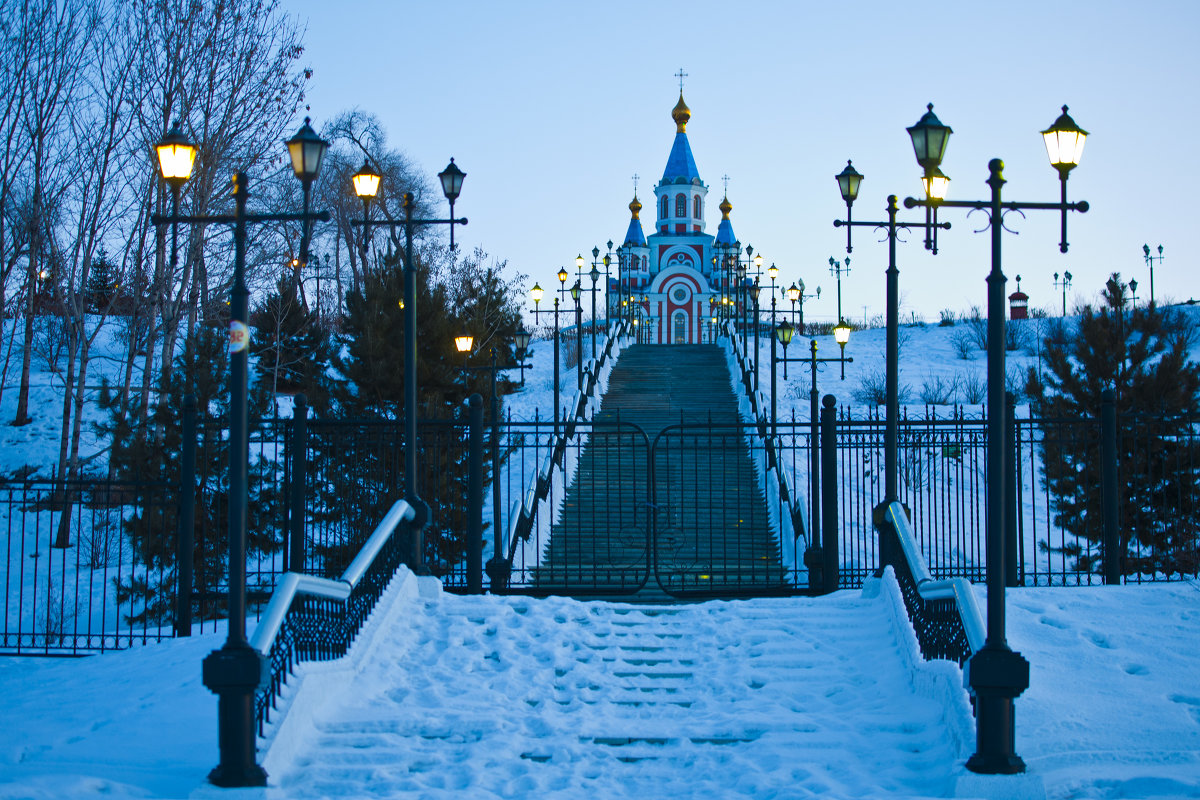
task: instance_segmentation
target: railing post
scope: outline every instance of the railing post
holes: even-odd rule
[[[824,588],[826,592],[836,591],[839,583],[839,544],[837,503],[838,499],[836,453],[836,397],[827,394],[823,399],[823,408],[821,412],[821,440],[822,500],[823,509],[822,520],[822,552]]]
[[[1016,480],[1017,460],[1017,444],[1015,414],[1016,399],[1014,393],[1006,392],[1006,424],[1005,441],[1009,451],[1004,478],[1005,526],[1005,565],[1006,585],[1012,587],[1019,586],[1017,540],[1017,523],[1019,511],[1017,504]]]
[[[177,585],[175,627],[176,637],[186,637],[192,634],[192,596],[194,547],[196,439],[197,417],[196,396],[188,393],[183,401],[181,461],[181,473],[179,489],[179,506],[176,561],[177,567]]]
[[[482,549],[483,475],[483,400],[481,394],[475,393],[468,398],[468,498],[467,525],[467,592],[473,594],[482,594]],[[501,534],[498,528],[496,534],[497,549],[501,546]]]
[[[1118,481],[1117,431],[1115,391],[1107,388],[1101,395],[1101,433],[1103,546],[1103,576],[1105,585],[1120,585],[1122,576],[1122,555],[1120,551]]]
[[[292,464],[289,503],[289,547],[288,570],[299,573],[305,572],[305,519],[307,472],[307,425],[308,409],[305,395],[301,392],[295,396],[292,435]]]

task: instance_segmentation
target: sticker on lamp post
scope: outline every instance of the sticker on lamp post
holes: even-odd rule
[[[249,338],[249,333],[248,326],[242,322],[235,320],[231,322],[229,332],[229,353],[234,354],[245,350],[248,344]]]

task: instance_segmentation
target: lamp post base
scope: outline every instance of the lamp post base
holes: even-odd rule
[[[266,786],[267,774],[256,762],[256,740],[255,695],[257,690],[269,681],[269,660],[247,643],[232,642],[211,653],[204,659],[202,667],[202,681],[207,688],[218,695],[218,730],[220,762],[207,776],[212,784],[222,787],[243,787]]]
[[[489,577],[491,588],[493,594],[504,592],[507,587],[511,567],[507,560],[499,557],[494,557],[487,562],[485,570]]]
[[[826,594],[824,583],[824,560],[820,546],[809,547],[804,553],[803,560],[805,565],[808,570],[810,591],[814,594]]]
[[[1017,774],[1025,772],[1025,763],[1015,752],[1014,700],[1029,686],[1029,663],[1020,654],[1003,645],[986,645],[969,659],[964,668],[964,683],[975,700],[977,735],[976,751],[966,762],[967,770],[983,774]]]

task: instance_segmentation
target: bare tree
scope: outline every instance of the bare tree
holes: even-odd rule
[[[26,166],[29,174],[25,179],[31,186],[27,220],[29,245],[26,274],[25,336],[23,347],[21,377],[14,425],[24,425],[31,421],[28,411],[35,309],[34,300],[37,281],[42,271],[39,266],[54,247],[55,217],[64,188],[64,129],[69,105],[79,84],[89,15],[81,1],[38,0],[26,4],[20,17],[21,34],[30,51],[21,124],[28,143]]]

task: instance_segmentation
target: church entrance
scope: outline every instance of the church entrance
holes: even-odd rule
[[[676,311],[672,320],[672,335],[671,342],[674,344],[689,344],[688,331],[689,327],[686,313],[682,311]]]

